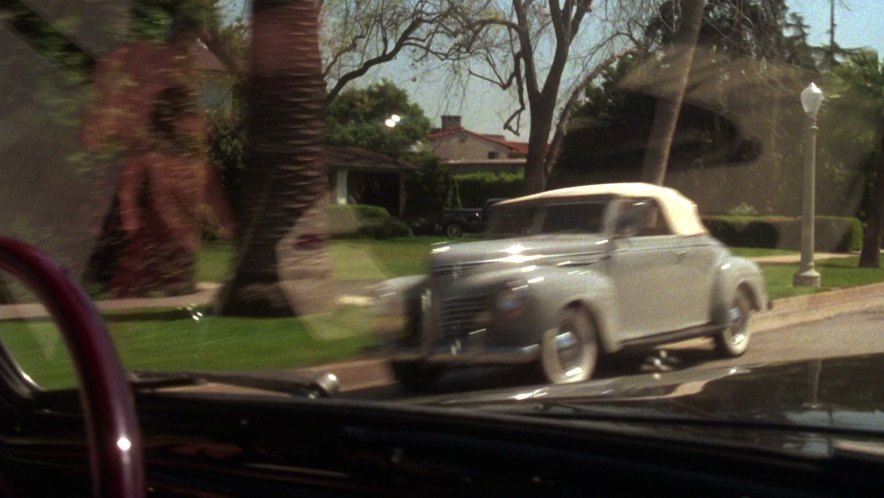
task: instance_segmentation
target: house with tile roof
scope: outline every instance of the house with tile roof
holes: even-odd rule
[[[442,127],[431,131],[428,138],[431,147],[434,152],[453,174],[460,174],[476,172],[499,172],[514,173],[523,172],[528,149],[528,142],[507,141],[503,135],[481,134],[462,127],[460,116],[442,115]]]

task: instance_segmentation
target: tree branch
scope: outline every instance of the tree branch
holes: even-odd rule
[[[391,49],[387,50],[388,46],[386,36],[384,40],[385,49],[381,55],[364,60],[358,68],[341,76],[326,96],[326,105],[334,99],[343,89],[348,83],[364,75],[372,68],[376,66],[392,60],[396,57],[411,39],[411,35],[425,22],[419,17],[412,20],[399,36]]]
[[[553,138],[546,156],[544,160],[544,174],[549,178],[560,154],[561,145],[567,133],[567,127],[569,123],[573,112],[580,100],[581,96],[597,77],[608,67],[621,57],[635,52],[631,49],[614,53],[610,55],[598,64],[590,73],[585,76],[577,86],[573,89],[560,114],[555,130]]]

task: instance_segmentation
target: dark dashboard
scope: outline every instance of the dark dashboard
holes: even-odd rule
[[[148,496],[449,496],[453,495],[550,496],[625,495],[672,496],[872,496],[884,485],[880,460],[851,456],[824,458],[790,455],[754,448],[749,444],[726,446],[683,436],[697,431],[697,427],[605,421],[553,420],[432,408],[389,406],[333,400],[308,400],[263,396],[152,392],[137,394],[136,405],[143,434]],[[4,400],[0,456],[3,490],[11,496],[89,495],[90,486],[82,419],[73,391],[66,396],[56,392],[50,401],[13,406]],[[753,431],[753,437],[778,438],[784,435],[773,431]]]

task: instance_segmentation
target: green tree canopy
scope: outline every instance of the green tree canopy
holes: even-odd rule
[[[858,162],[865,175],[865,207],[867,225],[860,266],[877,268],[880,264],[880,249],[882,242],[882,225],[884,221],[884,63],[873,50],[856,51],[847,60],[833,71],[828,109],[821,119],[823,145],[828,151],[829,161]]]
[[[175,23],[187,23],[204,28],[217,27],[220,23],[220,19],[217,0],[134,0],[131,5],[132,24],[131,29],[131,37],[137,39],[156,40],[160,41],[165,40],[173,29]]]
[[[406,92],[389,81],[383,81],[364,88],[349,89],[343,92],[330,103],[327,111],[328,143],[332,145],[353,146],[360,147],[397,157],[408,155],[416,145],[425,140],[430,128],[430,122],[418,105],[411,102]],[[394,115],[400,117],[393,127],[388,126],[384,123]]]
[[[796,94],[812,80],[820,80],[815,68],[819,56],[809,44],[806,26],[800,16],[789,13],[783,0],[706,0],[694,60],[672,145],[666,183],[686,190],[703,208],[722,212],[744,202],[765,213],[792,213],[799,205],[792,182],[799,177],[794,170],[801,165],[800,140],[803,118]],[[576,182],[638,180],[638,163],[643,159],[658,98],[671,70],[661,53],[679,48],[672,46],[681,15],[681,1],[673,0],[662,3],[658,16],[645,31],[647,51],[624,55],[601,75],[586,91],[563,146],[557,186]],[[726,186],[741,182],[760,185],[750,191],[735,191]],[[829,214],[848,214],[834,210]]]

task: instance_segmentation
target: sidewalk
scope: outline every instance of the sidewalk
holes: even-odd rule
[[[139,309],[168,308],[189,308],[208,305],[213,302],[221,284],[203,282],[196,285],[196,293],[178,296],[111,299],[94,301],[99,311],[106,312]],[[48,316],[45,307],[38,303],[26,303],[24,304],[16,304],[0,305],[0,319],[33,318],[42,318]]]
[[[796,254],[763,256],[749,258],[760,264],[798,264],[800,261],[800,253],[794,253]],[[846,258],[859,255],[856,253],[824,253],[816,252],[813,256],[815,261]]]

